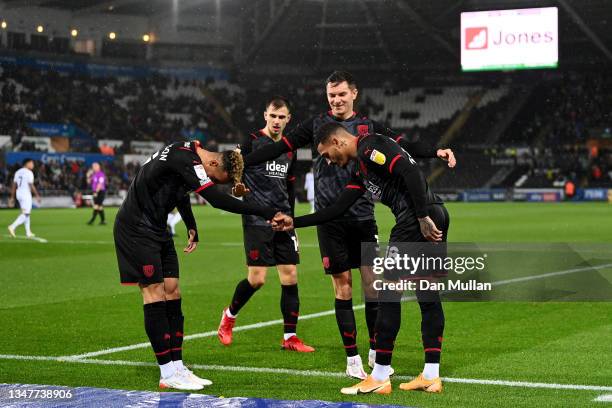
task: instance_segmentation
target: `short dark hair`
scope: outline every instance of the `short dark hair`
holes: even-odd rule
[[[28,162],[33,161],[35,161],[31,158],[25,158],[24,160],[23,158],[22,165],[25,166]]]
[[[279,95],[275,95],[269,99],[268,100],[265,107],[266,111],[271,104],[275,109],[279,109],[285,106],[288,110],[290,114],[292,110],[291,102],[288,99],[284,97]]]
[[[336,122],[328,122],[320,127],[315,137],[315,147],[321,143],[325,144],[328,143],[332,135],[339,131],[341,129],[346,129],[340,123]]]
[[[326,84],[338,84],[345,81],[347,82],[350,88],[356,88],[357,86],[355,79],[351,73],[344,71],[335,71],[327,77]]]

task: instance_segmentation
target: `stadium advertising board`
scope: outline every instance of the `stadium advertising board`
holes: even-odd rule
[[[463,201],[470,202],[481,202],[502,201],[506,201],[507,193],[505,189],[490,189],[486,190],[467,190],[463,192]]]
[[[51,137],[53,136],[72,137],[75,135],[75,126],[68,124],[47,123],[39,122],[29,122],[28,125],[30,127],[40,134]]]
[[[185,80],[197,79],[202,80],[209,78],[220,80],[224,80],[228,79],[228,75],[226,71],[221,69],[210,67],[164,67],[137,65],[120,65],[106,64],[84,63],[76,61],[69,61],[23,57],[19,57],[8,55],[0,55],[0,64],[13,64],[21,66],[27,66],[39,69],[51,70],[59,72],[66,72],[82,74],[88,74],[94,76],[120,76],[137,78],[141,77],[145,77],[156,74],[161,75],[166,75]]]
[[[583,189],[578,189],[576,196],[578,200],[583,201],[608,201],[609,190],[605,188],[587,188]]]
[[[461,63],[463,71],[506,70],[513,69],[554,68],[558,67],[558,9],[555,7],[485,11],[461,13]]]
[[[150,155],[163,148],[165,144],[161,142],[149,141],[131,141],[130,146],[132,150],[140,154]]]
[[[6,154],[6,163],[9,165],[21,163],[25,158],[30,158],[44,163],[53,162],[57,162],[62,163],[66,161],[73,161],[84,162],[86,165],[90,165],[95,162],[111,162],[114,160],[114,156],[108,156],[100,154],[84,153],[54,153],[32,152],[10,152]]]
[[[512,196],[514,201],[542,202],[557,202],[562,200],[564,196],[562,189],[542,188],[544,189],[515,189]]]

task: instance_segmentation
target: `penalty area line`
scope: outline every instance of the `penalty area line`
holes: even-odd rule
[[[487,385],[511,387],[529,388],[595,391],[612,392],[612,386],[549,383],[518,381],[443,377],[444,382],[463,384]],[[285,375],[312,377],[343,378],[348,379],[344,373],[315,370],[301,370],[280,368],[258,367],[194,364],[189,366],[194,369],[213,371],[246,372],[266,374]],[[157,363],[136,361],[116,360],[82,359],[67,359],[63,357],[45,356],[7,355],[0,354],[0,359],[11,360],[50,361],[54,362],[99,365],[156,367]],[[408,380],[414,378],[410,376],[393,376],[397,380]],[[612,397],[612,395],[604,395],[600,397]],[[598,401],[608,401],[608,399],[598,399]]]

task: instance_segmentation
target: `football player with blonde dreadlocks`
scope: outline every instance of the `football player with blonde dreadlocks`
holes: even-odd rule
[[[183,390],[198,390],[212,383],[197,376],[182,364],[182,351],[184,318],[182,312],[179,285],[179,266],[173,240],[166,228],[167,213],[177,207],[188,229],[188,243],[183,251],[188,254],[196,249],[198,241],[197,225],[191,208],[189,194],[194,191],[208,201],[213,207],[234,213],[256,215],[270,221],[279,212],[275,209],[243,202],[221,191],[215,184],[236,183],[241,182],[244,165],[239,151],[211,152],[203,149],[199,142],[178,142],[169,145],[151,156],[139,170],[117,215],[114,227],[114,238],[120,274],[121,283],[125,285],[138,285],[143,298],[145,328],[161,371],[160,388],[171,388]]]

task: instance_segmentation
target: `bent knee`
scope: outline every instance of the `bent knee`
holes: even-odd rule
[[[258,289],[262,287],[265,283],[266,279],[267,267],[250,267],[247,279],[249,283],[254,289]]]

